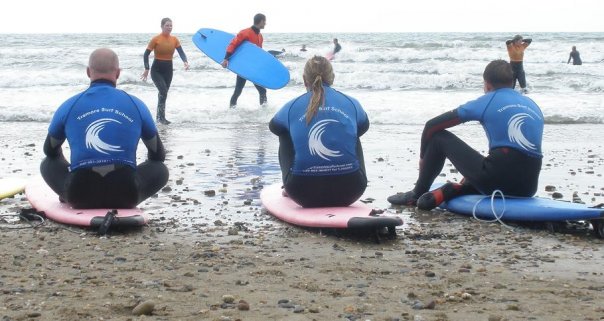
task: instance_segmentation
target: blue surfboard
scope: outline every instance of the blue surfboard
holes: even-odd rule
[[[439,207],[454,213],[471,216],[475,207],[476,216],[483,219],[495,219],[495,214],[502,220],[544,222],[592,220],[599,219],[604,221],[604,209],[600,208],[592,208],[587,205],[578,203],[573,203],[538,197],[512,197],[506,196],[505,200],[499,197],[495,198],[491,204],[491,195],[463,195],[455,198],[443,203]]]
[[[290,79],[289,72],[285,66],[272,55],[261,48],[245,40],[235,51],[229,60],[229,64],[227,68],[238,75],[260,86],[271,89],[279,89],[287,85]],[[202,28],[196,32],[192,39],[196,46],[211,59],[220,64],[224,59],[227,47],[235,36],[226,32],[214,29]]]

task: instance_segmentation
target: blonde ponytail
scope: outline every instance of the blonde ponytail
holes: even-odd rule
[[[314,116],[316,115],[319,107],[325,104],[325,94],[323,86],[324,83],[329,85],[333,85],[334,76],[331,64],[325,57],[315,56],[306,63],[304,71],[304,78],[312,93],[305,115],[306,123],[309,124]]]

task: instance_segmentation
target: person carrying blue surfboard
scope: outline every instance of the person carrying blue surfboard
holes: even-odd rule
[[[388,197],[388,201],[395,205],[416,206],[424,210],[431,210],[443,202],[460,195],[477,193],[490,194],[499,189],[505,195],[529,197],[536,193],[543,158],[541,149],[544,123],[544,117],[538,105],[532,100],[514,90],[514,75],[511,64],[503,60],[494,60],[487,65],[483,74],[485,94],[477,99],[466,103],[451,111],[447,112],[428,121],[425,126],[421,137],[419,177],[413,190]],[[446,129],[468,121],[480,121],[489,141],[489,154],[485,157]],[[448,159],[464,178],[461,184],[448,183],[433,191],[428,190],[443,168],[446,159]]]
[[[359,138],[369,129],[369,120],[360,103],[355,99],[332,88],[335,76],[330,62],[324,57],[316,56],[307,61],[304,69],[303,80],[308,92],[288,102],[276,113],[268,125],[271,132],[279,136],[279,159],[285,191],[292,200],[304,207],[317,207],[348,206],[361,197],[367,186],[367,180],[361,143]]]
[[[225,69],[228,65],[229,59],[234,53],[238,46],[242,44],[246,40],[262,48],[263,38],[261,31],[266,26],[266,18],[264,14],[259,13],[254,16],[253,21],[254,25],[249,28],[241,30],[230,43],[227,48],[224,59],[221,64]],[[230,100],[230,107],[232,108],[236,107],[238,98],[239,98],[246,83],[246,79],[238,75],[237,74],[235,90]],[[261,106],[267,103],[267,90],[259,85],[254,84],[259,93],[259,100]]]
[[[115,87],[120,73],[118,56],[112,50],[105,48],[94,50],[90,55],[87,73],[91,81],[89,88],[64,102],[55,113],[50,124],[43,150],[46,156],[40,167],[42,176],[48,185],[58,194],[60,199],[67,202],[75,208],[132,208],[161,189],[167,182],[169,174],[164,162],[165,158],[165,151],[152,116],[146,105],[139,99]],[[148,151],[148,160],[140,164],[136,164],[136,154],[138,142],[142,139]],[[63,155],[62,146],[66,139],[71,150],[71,159],[69,163]]]

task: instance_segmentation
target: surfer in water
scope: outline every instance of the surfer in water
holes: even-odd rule
[[[303,79],[307,92],[285,104],[275,115],[269,123],[269,130],[279,137],[279,159],[285,191],[292,200],[304,207],[348,206],[361,197],[367,185],[367,180],[361,143],[359,138],[369,129],[369,121],[367,115],[357,100],[332,88],[335,76],[330,62],[324,57],[314,56],[305,65]]]
[[[269,53],[274,56],[277,57],[285,53],[286,50],[283,47],[283,49],[279,51],[280,50],[268,50]]]
[[[506,45],[508,53],[510,59],[510,63],[513,69],[514,76],[514,80],[513,89],[516,85],[516,80],[520,85],[522,93],[527,93],[526,85],[526,79],[525,72],[523,66],[523,62],[524,52],[527,47],[532,43],[532,39],[523,39],[522,35],[517,35],[511,40],[507,40]]]
[[[581,60],[579,51],[577,51],[576,46],[572,46],[572,48],[568,59],[567,64],[570,63],[570,62],[572,58],[573,64],[574,65],[582,65],[582,60]]]
[[[175,49],[184,63],[185,70],[189,70],[189,65],[185,54],[177,37],[171,35],[172,27],[172,20],[164,17],[161,21],[162,32],[151,39],[144,53],[144,71],[140,78],[144,81],[147,80],[149,72],[149,56],[152,50],[155,57],[151,69],[151,77],[158,90],[158,99],[156,120],[162,124],[170,124],[165,115],[165,110],[168,91],[170,87],[173,76],[173,65],[172,60]]]
[[[388,201],[394,205],[415,206],[423,210],[431,210],[443,202],[460,195],[477,193],[490,194],[498,189],[506,195],[529,197],[533,196],[537,190],[542,161],[541,147],[544,123],[543,115],[537,104],[527,97],[513,90],[514,77],[511,65],[504,60],[494,60],[487,65],[483,74],[485,94],[477,99],[466,103],[453,110],[431,119],[426,123],[421,139],[419,173],[414,189],[388,197]],[[480,121],[489,141],[489,152],[486,158],[455,135],[445,129],[469,121]],[[429,191],[432,184],[443,168],[445,159],[449,159],[464,178],[460,184],[450,182],[435,190]]]
[[[65,101],[55,113],[50,124],[43,150],[46,156],[41,165],[41,174],[45,181],[59,196],[61,200],[69,203],[75,208],[132,208],[161,189],[168,181],[168,170],[164,163],[165,151],[151,114],[146,105],[139,99],[115,87],[120,73],[118,56],[111,49],[101,48],[92,52],[87,69],[87,74],[91,82],[89,88]],[[136,160],[136,149],[141,138],[148,150],[148,160],[137,165]],[[71,159],[69,163],[63,155],[62,145],[67,140],[70,148]]]
[[[262,48],[263,38],[261,31],[266,26],[266,18],[264,14],[259,13],[254,16],[253,21],[254,25],[249,28],[241,30],[229,44],[226,51],[225,57],[221,64],[225,68],[229,65],[229,60],[239,45],[241,45],[246,40]],[[232,108],[236,107],[238,98],[239,98],[246,83],[246,79],[237,75],[235,89],[230,101],[230,107]],[[254,84],[259,93],[259,99],[260,105],[265,105],[267,102],[267,90],[259,85]]]
[[[339,43],[337,38],[334,38],[333,40],[334,46],[333,53],[334,57],[336,53],[337,54],[340,50],[341,51],[342,48],[340,44]]]

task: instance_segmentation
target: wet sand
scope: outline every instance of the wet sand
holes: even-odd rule
[[[401,215],[406,224],[398,229],[398,238],[377,244],[370,236],[297,228],[274,219],[262,209],[258,196],[261,187],[278,181],[277,140],[262,125],[202,125],[184,124],[160,129],[169,152],[167,164],[171,170],[171,181],[161,193],[140,205],[152,218],[149,225],[139,230],[99,238],[92,231],[47,222],[34,230],[10,216],[29,206],[23,195],[1,201],[0,242],[0,314],[4,320],[498,320],[604,320],[604,275],[601,269],[603,241],[591,235],[589,228],[578,224],[566,233],[551,234],[542,228],[516,226],[511,230],[499,224],[484,223],[445,212],[425,212],[407,208],[391,208],[385,200],[387,195],[412,188],[416,173],[420,126],[373,126],[363,140],[370,184],[363,199],[375,199],[371,206]],[[550,184],[569,201],[574,193],[590,205],[603,202],[601,127],[596,125],[546,126],[544,169],[541,176],[539,196],[552,197],[544,188]],[[47,124],[37,123],[0,123],[0,137],[3,145],[2,164],[9,176],[36,176]],[[482,151],[487,143],[479,126],[463,126],[464,138]],[[447,165],[441,179],[460,180],[459,175]],[[134,316],[133,309],[151,314],[147,316]],[[204,191],[215,190],[216,196],[205,196]]]

